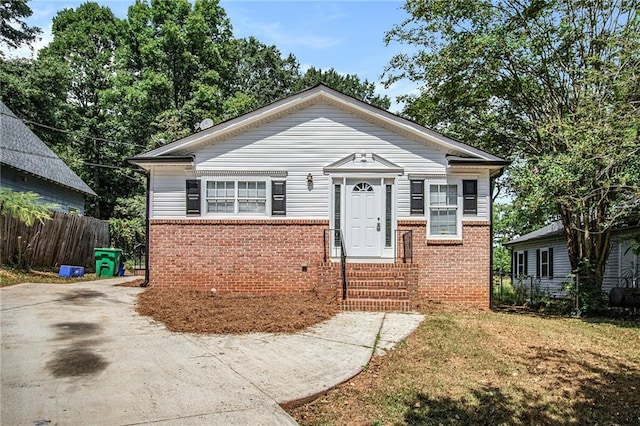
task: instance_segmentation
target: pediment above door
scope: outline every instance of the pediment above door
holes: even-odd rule
[[[394,163],[389,161],[374,153],[361,152],[359,153],[354,153],[324,167],[322,171],[326,174],[341,174],[372,173],[379,174],[400,175],[404,175],[404,169]]]

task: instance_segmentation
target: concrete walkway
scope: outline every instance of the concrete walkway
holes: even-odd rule
[[[9,425],[86,424],[122,425],[142,424],[185,425],[279,425],[296,423],[278,404],[316,395],[356,375],[368,363],[377,341],[377,352],[381,353],[414,331],[424,317],[414,314],[342,313],[332,319],[297,334],[199,335],[168,332],[164,326],[136,314],[134,307],[136,296],[142,289],[113,286],[132,277],[65,285],[45,284],[23,284],[0,289],[1,338],[0,365],[1,374],[0,423]]]

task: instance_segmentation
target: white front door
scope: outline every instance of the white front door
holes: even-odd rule
[[[368,180],[348,180],[346,187],[346,231],[345,235],[347,256],[352,257],[380,257],[382,244],[381,219],[382,214],[381,201],[381,186],[380,181]]]

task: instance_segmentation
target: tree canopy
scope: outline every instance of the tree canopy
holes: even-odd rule
[[[28,26],[24,20],[29,17],[34,13],[27,4],[27,0],[5,0],[0,3],[0,43],[5,44],[11,48],[17,48],[22,45],[32,43],[41,32],[41,28]]]
[[[142,176],[132,172],[126,158],[193,133],[196,125],[205,118],[220,122],[253,110],[322,81],[353,96],[387,109],[390,99],[376,95],[373,84],[354,75],[342,75],[332,70],[324,71],[312,68],[303,74],[295,55],[285,54],[253,37],[234,38],[230,21],[218,0],[137,0],[129,7],[126,19],[117,18],[108,7],[92,2],[58,12],[52,23],[53,41],[33,59],[8,59],[0,56],[0,94],[5,102],[19,117],[41,124],[32,128],[99,196],[88,201],[86,213],[106,220],[114,216],[122,229],[130,225],[123,222],[141,212],[123,207],[145,190]],[[56,131],[43,126],[55,127],[64,131]]]
[[[506,183],[515,198],[514,207],[529,225],[535,227],[556,218],[563,220],[573,270],[600,282],[608,255],[611,230],[640,216],[639,94],[640,85],[640,21],[637,0],[572,0],[519,2],[475,0],[427,1],[408,0],[404,6],[410,17],[386,34],[387,42],[396,41],[413,46],[415,53],[395,55],[386,70],[386,84],[405,78],[420,84],[420,94],[406,97],[404,113],[415,120],[514,161]]]

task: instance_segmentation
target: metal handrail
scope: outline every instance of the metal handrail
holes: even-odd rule
[[[323,234],[324,256],[324,262],[326,263],[331,256],[328,256],[327,247],[330,254],[332,244],[336,249],[339,245],[340,253],[341,274],[342,288],[342,301],[347,299],[346,263],[347,255],[343,237],[341,229],[326,229]]]

